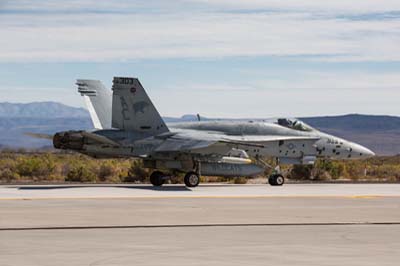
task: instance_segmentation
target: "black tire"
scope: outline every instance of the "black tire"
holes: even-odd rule
[[[272,186],[274,186],[274,175],[272,175],[268,177],[268,183]]]
[[[285,180],[283,176],[284,175],[278,174],[275,174],[271,175],[268,179],[268,183],[272,186],[282,186],[284,184]]]
[[[187,187],[197,187],[200,182],[200,177],[197,173],[193,172],[189,172],[185,175],[184,180],[184,182]]]
[[[164,174],[162,172],[158,171],[154,171],[151,175],[150,177],[150,181],[153,186],[157,186],[158,187],[163,185],[164,184],[164,180],[163,178]]]

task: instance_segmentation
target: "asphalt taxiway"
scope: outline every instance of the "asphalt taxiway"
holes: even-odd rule
[[[0,265],[211,265],[356,265],[398,265],[400,258],[400,184],[291,184],[280,187],[271,187],[267,185],[228,185],[224,184],[208,185],[204,184],[191,190],[181,185],[170,185],[155,189],[149,185],[82,185],[14,186],[0,186]]]

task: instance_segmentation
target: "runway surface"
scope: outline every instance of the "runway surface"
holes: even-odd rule
[[[286,185],[282,187],[273,187],[266,185],[233,185],[217,184],[188,189],[180,185],[170,185],[156,189],[148,185],[22,186],[0,186],[0,265],[199,265],[394,265],[398,265],[400,258],[400,184],[322,184]]]
[[[187,197],[191,198],[198,197],[204,198],[231,197],[249,198],[254,197],[350,197],[385,196],[400,197],[400,184],[291,184],[280,187],[274,187],[266,185],[242,185],[220,184],[202,184],[198,187],[190,189],[182,185],[167,185],[159,188],[148,185],[47,185],[25,186],[0,186],[0,200],[13,199],[45,199],[94,198],[130,198],[183,197]]]

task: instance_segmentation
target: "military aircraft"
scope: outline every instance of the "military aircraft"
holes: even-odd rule
[[[56,133],[53,137],[54,148],[72,150],[97,158],[112,157],[134,157],[142,159],[146,168],[155,169],[149,179],[154,186],[160,186],[170,177],[161,171],[170,170],[185,172],[184,183],[189,187],[195,187],[199,184],[201,175],[225,176],[253,176],[263,173],[266,167],[272,167],[264,162],[263,157],[276,157],[277,166],[268,179],[269,184],[275,186],[283,185],[284,177],[280,170],[279,164],[313,164],[317,158],[340,159],[354,159],[374,156],[373,152],[360,145],[319,131],[298,120],[293,119],[278,119],[275,123],[259,121],[206,121],[166,124],[161,117],[137,78],[123,77],[113,77],[112,96],[98,80],[77,80],[78,90],[86,99],[92,119],[97,130],[93,131],[68,131]]]

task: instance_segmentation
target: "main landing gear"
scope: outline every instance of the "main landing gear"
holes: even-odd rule
[[[187,173],[184,178],[184,182],[187,187],[194,187],[198,186],[198,185],[200,181],[200,177],[197,173],[192,171]]]
[[[158,187],[162,186],[170,177],[159,171],[154,171],[150,176],[150,181],[153,186]],[[193,171],[187,172],[184,178],[184,182],[187,187],[195,187],[199,185],[200,181],[200,175]]]
[[[154,171],[150,176],[150,181],[153,186],[159,187],[163,185],[166,179],[168,179],[169,178],[165,176],[165,174],[159,171]]]
[[[199,185],[200,181],[200,171],[201,167],[200,162],[196,162],[195,166],[193,171],[191,171],[187,172],[184,178],[184,182],[187,187],[196,187]],[[150,181],[153,186],[159,187],[163,185],[163,183],[171,177],[166,175],[160,171],[154,171],[150,176]]]

